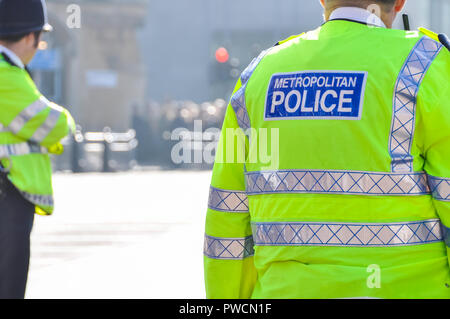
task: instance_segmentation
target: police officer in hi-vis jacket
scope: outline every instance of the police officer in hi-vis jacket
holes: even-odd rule
[[[74,130],[74,121],[65,109],[49,101],[39,92],[29,74],[26,66],[36,53],[42,32],[51,31],[52,27],[48,24],[45,4],[44,0],[1,0],[0,6],[0,172],[0,298],[24,298],[30,254],[30,235],[35,213],[48,216],[53,210],[53,202],[51,178],[52,171],[49,153],[60,154],[63,148],[59,141]]]
[[[406,0],[321,0],[326,22],[316,29],[287,39],[261,53],[241,75],[227,110],[212,177],[206,222],[204,249],[204,264],[207,298],[450,298],[450,237],[450,57],[447,38],[428,31],[407,31],[391,29],[394,19],[404,6]],[[229,152],[239,153],[239,140],[243,141],[244,161]],[[269,162],[261,158],[267,151],[278,158]]]

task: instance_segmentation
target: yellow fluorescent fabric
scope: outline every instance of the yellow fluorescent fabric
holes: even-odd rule
[[[316,30],[292,37],[263,53],[243,73],[232,96],[224,121],[218,154],[237,151],[235,146],[227,146],[227,130],[241,128],[243,132],[240,138],[244,142],[245,163],[215,161],[206,224],[204,265],[207,296],[211,298],[338,298],[361,297],[394,298],[450,298],[449,242],[450,208],[450,94],[449,86],[450,53],[437,42],[420,33],[372,27],[353,22],[336,20],[328,22]],[[282,82],[283,75],[295,77],[300,72],[327,74],[348,72],[365,80],[359,118],[349,119],[337,114],[335,118],[291,117],[285,110],[295,112],[308,106],[290,105],[297,93],[288,91],[298,79]],[[331,97],[315,100],[326,109],[334,100],[338,109],[338,94],[326,93]],[[273,86],[288,93],[292,100],[281,101],[282,93],[274,94]],[[274,105],[280,109],[279,116],[268,119]],[[270,162],[261,160],[261,147],[269,156]],[[260,142],[264,129],[268,132],[265,144]],[[345,91],[339,101],[347,103]],[[309,89],[320,91],[317,86]]]
[[[0,133],[1,163],[8,172],[8,177],[23,195],[27,199],[37,206],[39,214],[51,214],[53,210],[53,193],[51,179],[52,172],[50,159],[48,153],[60,154],[63,149],[59,142],[63,138],[75,130],[75,122],[67,110],[45,99],[36,87],[34,83],[25,70],[13,66],[6,62],[4,58],[0,55],[0,121],[3,127]]]

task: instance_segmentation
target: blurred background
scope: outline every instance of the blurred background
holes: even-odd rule
[[[241,72],[260,51],[291,35],[314,29],[323,22],[322,9],[316,0],[47,0],[50,22],[56,30],[47,35],[30,67],[37,85],[46,97],[68,108],[77,121],[78,129],[74,138],[65,141],[66,154],[54,158],[56,209],[54,217],[37,219],[33,234],[31,270],[27,297],[35,298],[204,298],[202,271],[203,221],[206,209],[211,163],[176,163],[171,155],[174,145],[184,139],[187,152],[202,151],[205,141],[215,143],[215,137],[205,137],[204,130],[221,127],[228,99]],[[409,14],[412,28],[423,26],[435,31],[450,34],[450,0],[409,0],[405,12]],[[200,138],[195,130],[197,120],[201,120]],[[177,128],[184,128],[184,134],[174,134]],[[399,18],[395,27],[403,28]]]

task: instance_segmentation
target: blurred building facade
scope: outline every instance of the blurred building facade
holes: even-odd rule
[[[55,31],[45,36],[48,46],[47,50],[39,52],[30,66],[39,87],[48,97],[65,106],[71,111],[80,125],[87,130],[102,130],[106,125],[116,130],[125,130],[129,128],[133,103],[143,103],[146,95],[146,74],[137,33],[144,25],[147,14],[147,1],[132,0],[124,1],[106,0],[102,1],[90,0],[79,1],[47,0],[50,24],[55,27]],[[66,22],[72,12],[67,10],[72,3],[81,7],[81,28],[69,28]]]

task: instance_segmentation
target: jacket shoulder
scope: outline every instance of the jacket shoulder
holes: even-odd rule
[[[278,41],[278,42],[274,45],[277,46],[281,45],[289,41],[300,37],[306,33],[301,33],[301,34],[289,36],[289,37],[283,40]]]
[[[39,94],[39,93],[33,81],[27,72],[27,71],[18,67],[10,65],[10,64],[4,61],[0,61],[0,90],[4,91],[5,89],[12,90],[10,89],[16,90],[23,93],[23,92]]]
[[[297,41],[301,39],[305,40],[312,39],[317,39],[321,29],[321,27],[316,28],[316,29],[304,32],[300,34],[294,35],[291,36],[285,39],[278,42],[277,42],[275,46],[278,46],[293,43],[291,42]]]

